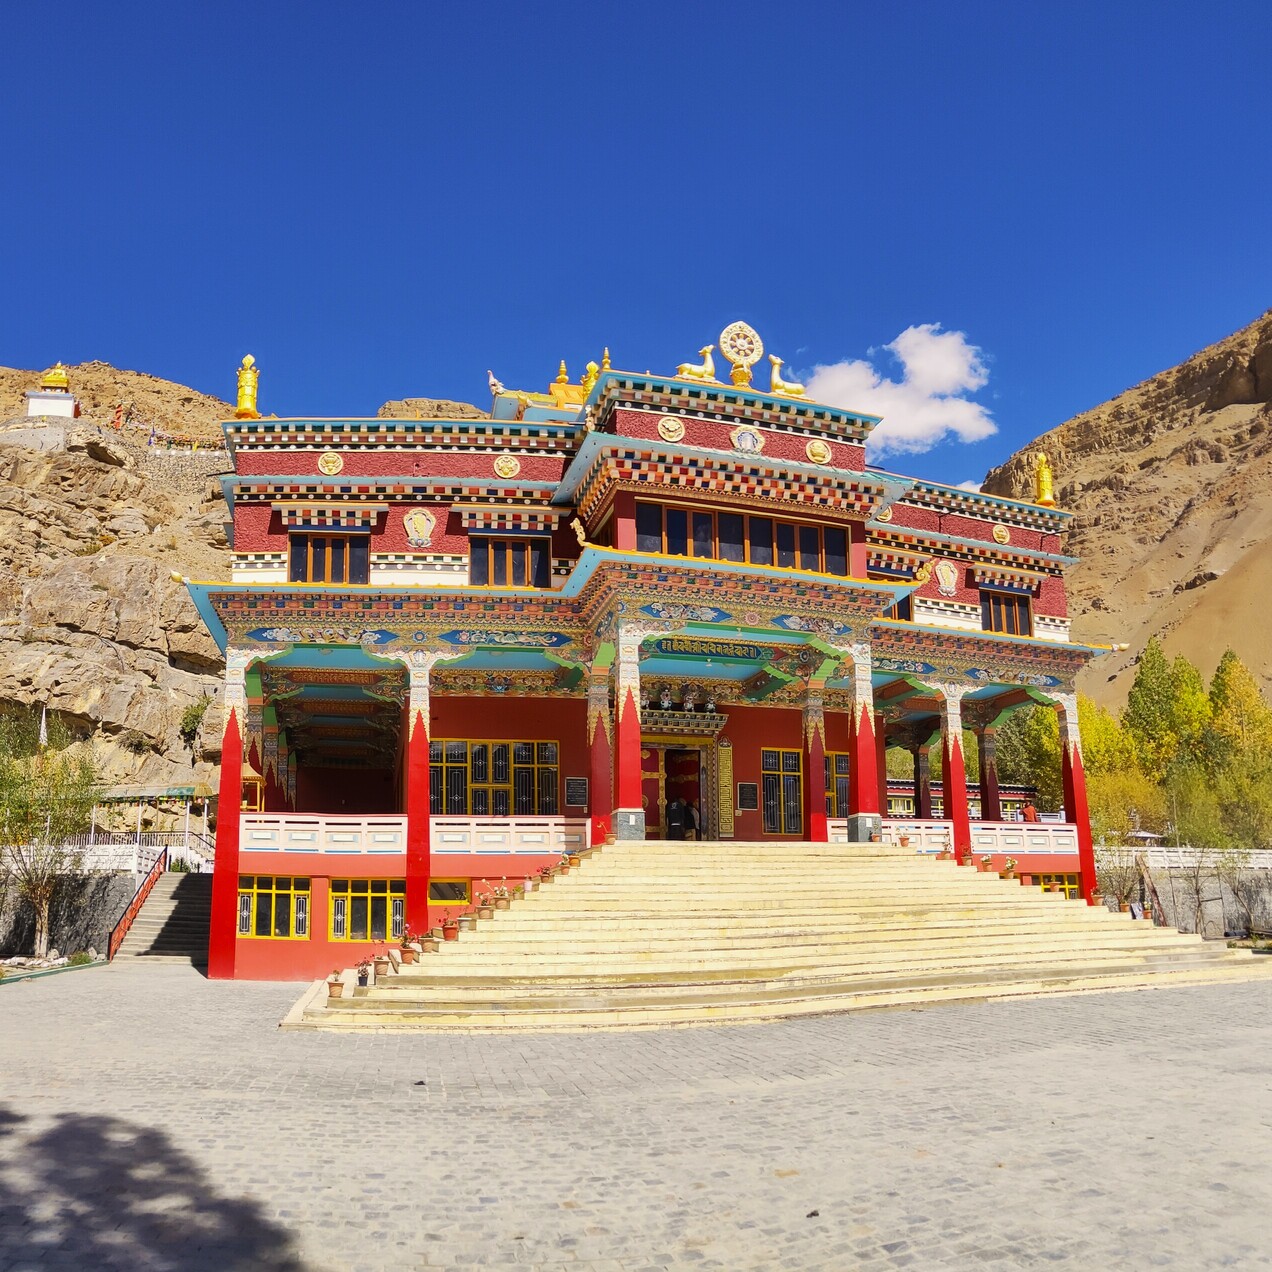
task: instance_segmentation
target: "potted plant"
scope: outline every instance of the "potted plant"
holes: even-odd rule
[[[459,916],[458,923],[460,931],[476,931],[477,917],[473,912],[467,912]]]
[[[431,931],[421,937],[419,943],[420,953],[426,953],[436,952],[439,948],[441,937]]]
[[[562,854],[558,864],[555,868],[556,873],[564,875],[569,874],[570,864],[570,859],[569,854]]]
[[[899,846],[903,848],[909,847],[910,843],[910,837],[908,833],[901,833],[898,837]]]
[[[344,985],[341,979],[341,969],[336,968],[332,971],[327,984],[329,998],[338,998],[343,995]]]
[[[1005,859],[1003,867],[998,872],[1000,878],[1009,880],[1014,878],[1017,865],[1016,859],[1009,857]]]
[[[538,875],[540,886],[544,885],[552,879],[553,875],[553,867],[549,866],[539,868]]]
[[[494,910],[493,901],[493,895],[486,880],[481,881],[487,890],[478,893],[478,900],[476,917],[481,920],[488,920],[493,917]]]
[[[882,842],[882,832],[872,832],[870,836],[870,843],[878,843]]]
[[[980,872],[986,872],[990,870],[992,866],[992,855],[986,854],[980,857],[977,862],[977,870]]]
[[[451,914],[448,908],[444,913],[442,928],[442,936],[445,941],[453,941],[458,940],[459,934],[459,928],[458,921]]]
[[[575,852],[565,854],[565,859],[570,866],[577,867],[581,865],[582,858],[580,854]]]
[[[510,910],[511,894],[507,886],[507,879],[503,877],[500,884],[492,889],[493,904],[496,910]]]
[[[952,857],[952,853],[948,847],[942,847],[936,855],[936,860],[947,860]]]
[[[388,975],[391,965],[387,950],[377,950],[373,956],[374,967],[377,980]]]
[[[419,947],[416,936],[411,931],[409,926],[405,926],[400,940],[399,949],[402,963],[408,965],[416,963]]]
[[[368,985],[370,971],[372,963],[370,958],[364,958],[356,964],[356,969],[359,987],[365,987]]]

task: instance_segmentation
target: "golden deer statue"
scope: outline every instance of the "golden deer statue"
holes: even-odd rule
[[[782,359],[770,354],[768,359],[772,365],[770,392],[775,395],[781,395],[796,398],[804,397],[805,389],[803,385],[795,382],[787,382],[781,378],[780,369],[784,363]]]
[[[714,363],[712,355],[715,345],[709,345],[700,349],[699,353],[703,360],[701,364],[686,363],[678,365],[676,373],[678,377],[707,382],[716,383]]]

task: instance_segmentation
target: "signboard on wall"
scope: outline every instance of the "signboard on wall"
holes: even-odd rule
[[[588,806],[589,786],[589,779],[582,777],[566,777],[565,782],[565,807],[583,808]]]
[[[758,783],[746,782],[740,782],[737,786],[737,808],[738,812],[747,811],[759,811],[759,788]]]

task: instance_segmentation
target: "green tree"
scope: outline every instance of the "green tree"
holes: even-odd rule
[[[1169,776],[1165,785],[1174,837],[1177,843],[1208,851],[1220,851],[1228,845],[1228,838],[1216,785],[1209,773],[1198,764],[1183,764],[1176,767]]]
[[[1213,714],[1210,698],[1199,669],[1182,654],[1175,658],[1170,667],[1172,693],[1169,722],[1171,732],[1175,739],[1174,762],[1201,762],[1205,757],[1208,732]]]
[[[1155,781],[1160,781],[1174,756],[1178,742],[1172,726],[1172,711],[1174,688],[1171,670],[1155,637],[1150,639],[1140,658],[1135,676],[1122,717],[1122,724],[1132,737],[1143,771]]]
[[[1134,766],[1088,772],[1087,783],[1088,802],[1093,836],[1097,842],[1125,846],[1131,833],[1140,830],[1161,834],[1166,831],[1168,823],[1166,792]]]
[[[1038,789],[1038,806],[1042,811],[1057,812],[1062,805],[1061,755],[1057,714],[1052,707],[1032,704],[1016,709],[998,727],[996,755],[1000,782],[1033,785]]]
[[[1085,772],[1090,777],[1095,774],[1131,770],[1140,771],[1133,737],[1108,710],[1098,705],[1084,695],[1078,694],[1079,723]]]
[[[97,793],[97,776],[92,753],[85,747],[72,745],[60,723],[52,722],[48,745],[40,745],[38,721],[31,712],[0,716],[0,871],[7,875],[15,892],[35,911],[35,957],[45,957],[49,942],[49,907],[59,881],[82,870],[82,850],[74,846],[74,838],[88,830]]]

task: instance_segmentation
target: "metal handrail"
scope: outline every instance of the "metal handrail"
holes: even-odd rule
[[[108,942],[107,958],[110,962],[115,957],[127,934],[158,879],[166,871],[168,860],[168,853],[165,848],[137,890],[121,918],[112,930]]]

